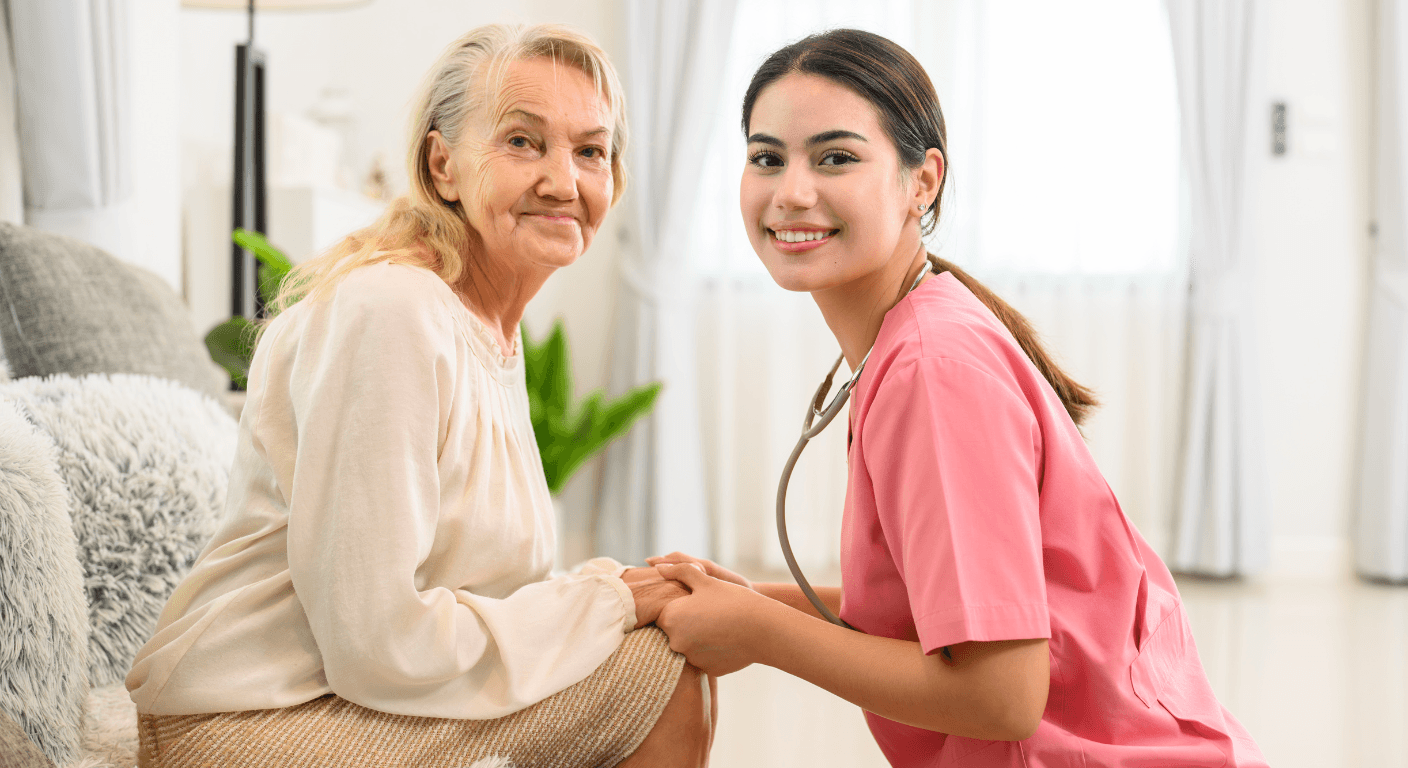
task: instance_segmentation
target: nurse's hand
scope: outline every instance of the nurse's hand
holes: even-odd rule
[[[629,568],[620,575],[632,592],[637,620],[634,628],[639,629],[656,621],[663,607],[672,601],[683,597],[689,594],[680,582],[666,579],[653,568]]]
[[[753,585],[748,579],[709,560],[695,557],[679,552],[674,552],[668,555],[651,557],[646,558],[646,562],[651,566],[667,564],[692,563],[700,567],[709,576],[750,589],[754,589]]]
[[[755,659],[749,640],[760,634],[753,628],[762,626],[762,617],[769,609],[789,610],[776,602],[740,585],[714,578],[704,573],[701,566],[690,562],[655,566],[662,576],[683,584],[690,592],[689,596],[671,602],[662,609],[656,623],[669,636],[671,649],[685,655],[689,663],[714,676],[726,675],[750,665]]]

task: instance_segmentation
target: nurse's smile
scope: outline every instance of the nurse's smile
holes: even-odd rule
[[[814,250],[830,242],[841,230],[833,229],[809,227],[799,227],[780,225],[769,229],[772,246],[785,253],[799,253]]]

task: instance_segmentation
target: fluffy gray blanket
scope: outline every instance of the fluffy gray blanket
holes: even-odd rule
[[[62,376],[22,378],[0,386],[0,399],[13,401],[57,446],[59,470],[67,486],[90,622],[89,683],[96,687],[123,680],[138,649],[148,640],[167,598],[212,535],[222,513],[238,425],[217,401],[171,381],[136,375],[93,375],[77,378]]]
[[[69,519],[69,498],[59,471],[57,449],[52,440],[38,430],[15,404],[0,398],[0,707],[50,759],[61,765],[77,754],[86,685],[88,621],[75,539]]]

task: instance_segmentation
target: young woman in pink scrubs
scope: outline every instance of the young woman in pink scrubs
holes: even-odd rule
[[[692,664],[717,675],[760,662],[799,676],[860,706],[880,747],[894,766],[1265,766],[1255,742],[1215,697],[1200,664],[1179,595],[1168,570],[1125,517],[1075,426],[1095,400],[1051,361],[1022,317],[959,269],[927,254],[921,237],[935,227],[947,169],[944,120],[932,83],[914,58],[886,38],[850,29],[805,38],[774,53],[755,74],[742,106],[749,153],[741,184],[741,210],[753,247],[779,286],[813,295],[852,370],[870,353],[850,401],[849,480],[842,537],[842,589],[821,589],[823,601],[859,632],[822,621],[796,586],[755,584],[712,563],[679,553],[655,560],[663,574],[683,582],[693,593],[666,606],[657,623]],[[1080,173],[1079,162],[1052,148],[1050,165],[1032,173]]]

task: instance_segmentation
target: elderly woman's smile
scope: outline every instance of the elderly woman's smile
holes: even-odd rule
[[[438,132],[432,132],[431,171],[442,199],[461,202],[467,221],[482,242],[484,266],[489,271],[553,270],[571,264],[586,250],[612,202],[613,186],[609,105],[602,98],[588,75],[580,70],[542,57],[513,62],[506,70],[499,102],[467,128],[460,146],[446,148]]]

